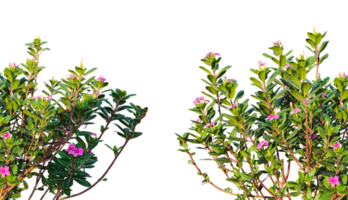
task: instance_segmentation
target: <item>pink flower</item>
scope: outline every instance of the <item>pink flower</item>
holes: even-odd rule
[[[200,118],[199,118],[195,121],[200,122]]]
[[[258,59],[257,60],[257,65],[258,67],[262,66],[262,67],[268,64],[268,60],[264,61],[263,62],[261,58],[260,58]]]
[[[93,130],[92,136],[98,136],[97,131]]]
[[[17,160],[17,157],[15,157],[15,160]]]
[[[213,120],[211,123],[207,122],[206,125],[209,126],[213,126],[215,123]]]
[[[207,103],[211,102],[203,97],[200,97],[196,98],[196,100],[192,103],[197,104],[201,102],[199,101],[209,102]]]
[[[93,133],[92,136],[95,137],[98,135],[95,133]]]
[[[65,130],[65,128],[62,128],[62,130]],[[67,132],[70,133],[69,129]]]
[[[322,97],[323,99],[326,95],[327,94],[323,93]]]
[[[70,77],[70,79],[75,78],[77,78],[77,76],[73,74],[68,73],[68,77]]]
[[[291,67],[291,64],[290,66],[287,62],[283,69],[285,69],[289,67]],[[279,77],[280,77],[280,76],[279,75]]]
[[[264,144],[267,148],[268,146],[268,142],[265,140],[261,139],[260,143],[257,145],[257,149],[261,149]]]
[[[46,101],[49,101],[50,99],[50,98],[48,95],[47,97],[41,96],[40,95],[36,97],[33,97],[33,99],[38,100],[38,99],[42,99]]]
[[[203,58],[207,58],[209,56],[214,56],[219,57],[217,56],[222,56],[221,52],[217,50],[212,49],[208,49],[208,52],[207,50],[206,54],[203,55]]]
[[[102,81],[103,82],[107,80],[101,76],[95,80],[100,81]]]
[[[228,110],[232,110],[231,109],[236,107],[237,103],[236,103],[232,104],[232,105],[227,107]]]
[[[83,155],[83,150],[80,146],[80,148],[76,149],[73,155],[75,156],[73,157],[77,157],[79,155]]]
[[[65,151],[69,151],[69,154],[74,151],[75,147],[75,144],[68,144],[68,146],[65,150]]]
[[[311,134],[311,139],[315,139],[318,135],[314,134],[312,136]]]
[[[94,154],[91,150],[90,152],[87,153],[93,155]]]
[[[283,43],[282,39],[280,38],[279,38],[275,40],[272,40],[272,46],[282,45]]]
[[[337,143],[335,143],[332,147],[335,149],[342,146],[343,145],[339,143],[341,142],[337,141]]]
[[[9,168],[10,167],[6,166],[4,167],[0,167],[0,169],[1,177],[4,178],[6,174],[7,175],[10,175]]]
[[[10,132],[8,132],[6,133],[2,136],[5,140],[6,139],[10,137],[12,137],[12,133],[11,135]]]
[[[272,121],[270,120],[277,119],[279,118],[279,115],[277,114],[273,114],[275,115],[270,115],[265,119],[270,121]]]
[[[223,76],[220,78],[224,81],[234,81],[236,77],[235,76],[229,77],[231,76],[226,76],[226,79],[225,76]]]
[[[11,68],[12,67],[19,67],[20,65],[21,64],[17,63],[13,58],[11,62],[11,59],[8,59],[7,62],[7,66]]]
[[[76,157],[79,155],[83,155],[83,149],[81,148],[76,148],[75,144],[70,144],[67,150],[66,148],[66,151],[68,151],[68,154],[73,154],[75,158]]]
[[[297,108],[293,109],[290,113],[291,114],[297,113],[301,111],[301,109]],[[292,104],[292,102],[289,103]],[[291,104],[291,106],[292,106],[292,105]]]
[[[333,176],[335,177],[330,177],[328,180],[329,184],[330,182],[331,184],[332,189],[335,185],[339,185],[340,184],[339,180],[339,176]]]
[[[92,93],[92,94],[97,96],[101,93],[99,93],[93,90]]]

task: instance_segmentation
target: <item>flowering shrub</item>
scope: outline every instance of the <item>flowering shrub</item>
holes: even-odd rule
[[[274,55],[262,54],[268,58],[278,67],[266,67],[266,63],[258,62],[258,69],[250,69],[257,76],[250,79],[258,91],[252,97],[256,99],[256,104],[249,106],[248,99],[242,101],[244,91],[237,91],[238,84],[237,80],[228,79],[223,76],[231,66],[220,69],[221,57],[216,53],[211,52],[202,60],[209,68],[199,67],[207,73],[206,88],[207,92],[201,92],[212,100],[211,104],[203,97],[196,99],[191,110],[199,115],[199,120],[192,120],[191,132],[177,136],[182,148],[178,150],[187,154],[190,158],[189,163],[195,166],[199,175],[204,178],[203,183],[209,183],[217,189],[228,194],[233,195],[238,199],[278,199],[300,197],[305,200],[316,200],[347,199],[348,192],[347,183],[348,150],[347,145],[348,81],[347,75],[340,73],[331,83],[329,77],[322,79],[319,73],[319,68],[329,54],[321,55],[327,46],[328,41],[321,42],[327,33],[320,34],[315,29],[313,33],[307,33],[307,48],[314,54],[306,59],[303,52],[297,59],[290,55],[292,51],[285,53],[285,49],[280,41],[273,43],[271,49]],[[198,145],[200,150],[205,150],[221,171],[228,181],[234,183],[235,191],[228,187],[224,189],[214,184],[208,174],[202,172],[193,158],[194,153],[189,147],[189,142]],[[315,72],[315,80],[308,80],[307,75],[313,68]],[[291,169],[297,171],[294,176],[289,176]]]
[[[68,69],[68,77],[56,78],[54,72],[48,82],[42,81],[46,86],[38,94],[38,76],[43,70],[47,69],[46,65],[40,65],[40,58],[43,53],[52,51],[47,40],[41,38],[41,34],[39,32],[33,40],[24,42],[24,46],[28,55],[23,62],[18,63],[14,60],[7,60],[7,64],[0,71],[0,137],[4,138],[0,140],[0,200],[22,199],[22,193],[27,191],[29,187],[28,182],[35,178],[35,184],[27,199],[32,199],[37,191],[41,192],[40,199],[44,199],[49,192],[53,199],[76,199],[95,189],[99,184],[107,182],[107,176],[129,143],[143,137],[144,132],[137,129],[147,115],[148,106],[142,106],[130,100],[139,96],[136,92],[128,92],[125,88],[108,86],[107,77],[102,74],[94,75],[97,70],[96,66],[89,68],[85,66],[83,57],[79,58],[79,63]],[[89,172],[94,170],[99,160],[98,155],[93,152],[101,144],[113,154],[110,164],[95,181],[89,181],[94,177]],[[111,125],[115,127],[117,136],[125,141],[121,145],[111,144],[103,141],[104,135]],[[99,133],[86,128],[96,126],[95,121],[98,117],[106,123],[100,125]],[[74,183],[83,189],[73,193]]]

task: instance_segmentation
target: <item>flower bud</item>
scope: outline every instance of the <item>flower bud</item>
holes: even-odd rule
[[[260,59],[259,57],[257,60],[257,67],[258,65],[259,69],[262,69],[262,67],[266,67],[268,63],[268,60],[262,61],[261,57]]]
[[[79,66],[83,66],[84,60],[83,56],[82,55],[79,59]]]
[[[40,38],[41,40],[41,34],[42,33],[38,32],[36,34],[35,32],[35,37],[32,39],[39,39]]]
[[[316,36],[321,33],[315,25],[316,24],[312,24],[312,31],[315,36]]]
[[[346,70],[345,69],[339,70],[341,69],[337,69],[337,74],[338,78],[344,77]]]
[[[305,49],[303,48],[302,48],[300,53],[298,54],[298,58],[304,60],[306,55]]]
[[[282,44],[280,40],[276,41],[278,42],[273,42],[273,46],[280,46]]]

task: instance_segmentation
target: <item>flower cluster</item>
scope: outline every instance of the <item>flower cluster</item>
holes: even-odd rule
[[[270,115],[265,119],[270,121],[272,121],[270,120],[277,119],[279,118],[279,115],[277,114],[273,114],[275,115]]]
[[[209,57],[211,57],[220,56],[221,54],[214,52],[208,52],[206,56],[203,58],[206,59]]]
[[[70,144],[67,150],[66,148],[66,151],[68,151],[68,154],[73,154],[74,157],[76,157],[80,155],[83,155],[83,150],[80,146],[80,148],[76,148],[75,145],[76,144]]]
[[[102,81],[103,82],[107,80],[101,76],[96,79],[98,81]]]
[[[39,96],[35,97],[31,97],[36,100],[41,99],[47,101],[51,100],[50,99],[50,97],[48,96],[46,97],[42,96]]]
[[[18,67],[20,66],[15,64],[17,63],[13,62],[13,64],[9,63],[9,67]]]
[[[268,146],[269,145],[267,141],[262,141],[257,145],[257,149],[260,149],[264,146]]]
[[[278,42],[273,42],[273,46],[280,46],[282,44],[280,40],[276,41]]]
[[[210,103],[208,102],[211,102],[203,97],[200,97],[196,98],[196,100],[192,103],[196,104],[200,103],[200,101],[206,102]]]

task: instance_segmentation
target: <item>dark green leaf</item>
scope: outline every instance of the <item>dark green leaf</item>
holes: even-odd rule
[[[75,181],[81,185],[85,187],[91,187],[91,184],[87,181],[82,179],[76,178],[74,178]]]
[[[73,184],[73,179],[70,177],[69,177],[65,179],[64,183],[64,187],[70,188]]]

